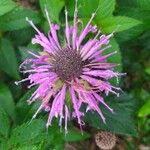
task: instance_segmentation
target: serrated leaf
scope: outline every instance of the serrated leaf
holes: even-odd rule
[[[90,135],[88,133],[84,132],[83,133],[82,135],[81,131],[75,130],[76,129],[72,129],[70,130],[69,130],[65,137],[65,141],[68,142],[74,142],[84,140],[90,138]]]
[[[150,6],[149,8],[150,4],[150,0],[129,0],[123,1],[125,0],[119,0],[118,3],[121,7],[132,7],[136,8],[134,7],[139,8],[145,10],[150,10]]]
[[[16,119],[15,104],[11,93],[8,87],[5,85],[1,83],[0,84],[0,106],[2,106],[5,111],[6,111],[10,118],[12,118],[12,120],[15,120]]]
[[[115,0],[94,0],[94,3],[93,0],[81,0],[83,1],[78,1],[79,15],[79,16],[83,18],[88,17],[90,17],[96,10],[96,15],[95,20],[98,20],[106,18],[104,17],[112,16],[113,10],[114,12],[115,4]],[[68,4],[67,8],[69,11],[68,15],[72,17],[73,17],[74,10],[75,6],[75,1],[68,1],[67,6]]]
[[[39,23],[41,21],[41,17],[39,13],[35,11],[32,10],[32,9],[20,7],[18,7],[8,13],[0,17],[0,30],[5,31],[11,31],[25,28],[26,27],[30,26],[30,24],[26,21],[26,17],[30,18],[34,23],[35,24]]]
[[[10,125],[10,121],[7,114],[3,108],[2,107],[1,105],[0,107],[0,138],[7,138],[9,133]]]
[[[10,11],[14,8],[16,7],[15,1],[14,3],[12,0],[0,0],[0,16],[1,16]]]
[[[23,95],[16,105],[17,117],[18,124],[19,123],[21,123],[25,121],[30,120],[36,111],[38,107],[37,105],[38,105],[37,101],[33,104],[32,105],[28,105],[27,101],[31,96],[35,90],[35,88],[32,88],[32,89],[28,91],[28,92]]]
[[[45,122],[41,119],[36,119],[31,122],[28,122],[21,125],[12,130],[11,136],[8,142],[9,144],[10,149],[13,146],[21,146],[25,144],[31,145],[34,144],[38,143],[44,138],[43,136],[43,132],[45,128]]]
[[[50,17],[52,21],[54,21],[58,23],[59,21],[59,16],[61,11],[64,6],[64,0],[40,0],[40,6],[42,10],[44,17],[45,15],[45,5],[47,9]]]
[[[150,99],[148,99],[145,104],[141,107],[138,113],[138,116],[141,117],[145,117],[149,115],[150,113]]]
[[[104,19],[99,22],[97,22],[100,27],[104,32],[109,33],[113,32],[113,31],[117,32],[129,29],[140,24],[141,22],[135,19],[123,16],[119,16],[115,17],[112,17]]]
[[[112,53],[116,51],[117,53],[113,55],[108,58],[108,62],[117,64],[121,64],[119,66],[115,67],[117,69],[115,70],[121,72],[122,70],[122,64],[121,66],[122,62],[122,58],[120,50],[119,45],[115,39],[113,37],[112,39],[111,37],[110,42],[111,47],[107,49],[107,50],[103,53],[106,54]]]
[[[30,145],[31,146],[27,145],[26,146],[22,146],[16,149],[19,150],[39,150],[38,147],[33,145],[34,146]]]
[[[111,96],[104,98],[108,100],[106,102],[114,111],[114,113],[108,112],[110,111],[102,106],[100,107],[106,119],[106,124],[105,124],[101,121],[100,117],[97,113],[93,112],[93,113],[90,112],[86,113],[85,117],[85,121],[91,126],[95,128],[108,131],[119,134],[131,135],[132,136],[137,136],[137,134],[136,127],[134,123],[133,116],[135,109],[135,103],[134,99],[126,94],[122,94],[119,98],[112,96]]]
[[[12,46],[11,42],[6,39],[1,39],[0,42],[0,59],[1,57],[0,62],[0,69],[2,70],[12,77],[16,79],[19,79],[18,67],[17,60],[14,49]]]
[[[115,4],[116,4],[115,0],[99,0],[99,5],[98,10],[96,16],[96,18],[94,19],[98,20],[102,19],[101,20],[106,18],[107,17],[113,16],[112,15],[115,8]]]

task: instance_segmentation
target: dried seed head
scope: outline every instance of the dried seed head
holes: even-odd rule
[[[113,134],[109,132],[103,131],[99,132],[95,135],[95,141],[98,147],[104,150],[111,150],[116,144],[116,136]]]

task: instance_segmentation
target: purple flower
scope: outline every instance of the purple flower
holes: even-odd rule
[[[110,47],[109,40],[113,33],[109,35],[100,35],[100,31],[98,30],[96,26],[92,26],[91,23],[96,14],[96,12],[92,14],[90,19],[84,28],[79,34],[78,28],[78,24],[77,15],[78,11],[77,6],[75,7],[73,24],[71,27],[68,22],[68,13],[65,9],[65,14],[66,24],[64,32],[65,34],[65,40],[64,44],[60,44],[58,36],[59,26],[56,24],[52,24],[48,14],[47,10],[45,10],[50,28],[50,30],[47,37],[40,31],[36,27],[31,20],[27,19],[31,26],[35,29],[37,33],[32,40],[32,44],[38,44],[43,47],[43,51],[38,54],[36,54],[29,52],[32,56],[32,58],[26,60],[20,65],[20,69],[24,69],[23,73],[27,73],[28,77],[20,81],[16,82],[16,84],[26,81],[30,82],[29,88],[38,85],[38,87],[32,95],[28,101],[30,104],[40,98],[42,103],[34,115],[33,118],[43,109],[49,113],[47,124],[47,127],[52,124],[53,117],[59,117],[59,125],[61,128],[63,121],[65,125],[65,130],[67,133],[67,123],[68,119],[73,118],[77,118],[78,123],[81,128],[84,123],[82,120],[84,113],[80,109],[83,103],[87,106],[86,112],[90,110],[96,111],[100,116],[103,122],[105,123],[105,118],[102,112],[99,107],[99,104],[104,106],[112,112],[114,111],[105,103],[101,93],[106,93],[107,96],[110,92],[119,96],[118,90],[121,88],[114,87],[109,83],[109,79],[123,75],[123,73],[114,72],[113,69],[117,64],[111,64],[107,62],[107,58],[112,55],[116,53],[116,52],[105,55],[102,55],[104,50]],[[86,41],[85,39],[89,33],[93,33],[95,36]],[[70,96],[69,102],[65,97]]]

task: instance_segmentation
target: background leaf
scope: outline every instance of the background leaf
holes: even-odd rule
[[[74,129],[70,129],[66,135],[65,140],[67,142],[72,142],[84,140],[90,138],[90,135],[88,133],[84,132],[83,133],[82,135],[81,131],[76,130]]]
[[[26,21],[26,17],[27,17],[33,21],[35,25],[41,21],[41,17],[39,12],[33,11],[32,9],[20,7],[18,7],[8,13],[1,17],[0,18],[0,30],[5,31],[11,31],[20,29],[30,26],[30,24]]]
[[[101,121],[100,117],[97,113],[93,112],[93,113],[90,112],[86,114],[85,119],[86,117],[85,121],[91,126],[98,129],[109,131],[114,133],[131,135],[133,136],[137,136],[136,126],[135,126],[132,114],[133,114],[133,111],[135,111],[135,102],[133,98],[132,100],[132,97],[125,94],[123,94],[118,98],[110,96],[106,98],[106,103],[114,110],[114,114],[110,112],[102,106],[100,107],[103,113],[106,118],[106,125]]]
[[[54,21],[58,23],[59,23],[59,16],[61,11],[64,6],[64,0],[40,0],[40,6],[44,16],[45,16],[45,5],[47,9],[51,20],[54,22]]]
[[[18,67],[17,60],[14,49],[10,41],[6,39],[1,39],[0,42],[0,59],[1,57],[0,62],[0,69],[2,70],[12,77],[16,79],[19,79],[20,77],[18,71]]]
[[[26,145],[30,145],[35,144],[40,142],[43,137],[42,134],[44,130],[45,126],[44,121],[41,119],[36,120],[37,119],[33,120],[33,121],[29,123],[29,122],[23,124],[19,126],[14,129],[13,130],[11,134],[11,136],[8,142],[9,148],[15,147],[22,146],[25,144]]]
[[[2,107],[1,105],[0,108],[0,139],[3,138],[4,139],[8,137],[10,126],[10,121],[7,114],[3,108]]]
[[[4,84],[0,83],[0,106],[3,107],[4,110],[6,111],[10,118],[12,118],[13,122],[16,118],[15,105],[15,104],[11,93],[8,87]]]
[[[150,99],[148,99],[145,104],[141,107],[138,113],[138,116],[141,117],[145,117],[149,115],[150,113]]]
[[[14,8],[16,7],[16,3],[15,3],[11,0],[0,0],[0,16],[1,16],[10,11]]]
[[[117,32],[129,29],[141,23],[141,22],[135,19],[123,16],[117,16],[115,17],[111,17],[103,20],[99,22],[97,22],[101,28],[105,33],[110,33],[114,31]]]

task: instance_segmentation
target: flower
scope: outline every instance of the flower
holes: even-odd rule
[[[29,81],[30,83],[29,88],[38,85],[38,87],[32,95],[28,101],[30,104],[40,98],[42,103],[34,115],[33,118],[43,109],[49,113],[47,124],[47,127],[52,124],[53,117],[59,117],[59,125],[61,128],[63,121],[65,125],[65,130],[67,133],[67,123],[69,118],[77,118],[78,123],[81,128],[84,123],[82,120],[84,113],[80,109],[83,103],[87,105],[86,112],[90,110],[96,111],[100,116],[103,122],[105,123],[105,118],[102,112],[99,107],[99,104],[102,104],[112,112],[113,111],[105,102],[100,93],[106,93],[107,96],[110,92],[114,94],[119,95],[118,91],[120,88],[112,86],[109,82],[109,79],[123,75],[125,75],[121,73],[115,72],[112,70],[117,64],[111,64],[107,62],[107,58],[112,55],[116,53],[116,52],[111,53],[106,55],[102,55],[103,51],[110,47],[109,38],[114,34],[106,35],[102,34],[100,37],[100,32],[97,28],[97,26],[92,26],[91,23],[96,14],[96,12],[92,14],[90,19],[84,29],[78,34],[78,24],[77,15],[78,11],[76,2],[74,14],[73,26],[69,26],[68,19],[68,13],[65,9],[65,22],[66,24],[64,34],[65,32],[65,44],[61,45],[58,36],[59,26],[56,24],[52,24],[48,13],[46,9],[45,10],[50,29],[47,37],[34,25],[32,21],[27,18],[27,20],[37,33],[32,40],[32,44],[39,44],[43,50],[40,54],[36,54],[29,52],[32,56],[32,58],[27,59],[20,65],[20,69],[24,69],[23,73],[27,73],[28,77],[15,83],[18,84],[22,82]],[[93,33],[95,37],[85,41],[85,39],[89,33]],[[69,103],[66,98],[69,94],[70,99]],[[72,105],[70,108],[70,102]]]

